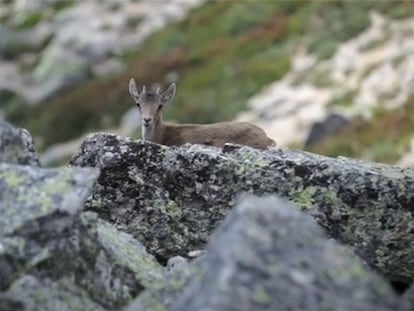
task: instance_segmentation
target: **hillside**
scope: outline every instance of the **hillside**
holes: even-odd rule
[[[285,120],[274,118],[269,112],[276,107],[296,111],[288,99],[283,107],[269,96],[268,101],[272,107],[260,112],[250,103],[275,83],[289,83],[293,71],[298,95],[302,87],[310,86],[317,92],[308,92],[304,105],[319,104],[320,95],[327,91],[326,105],[311,108],[304,114],[315,115],[303,128],[302,133],[289,139],[281,139],[283,145],[291,145],[301,148],[312,124],[323,119],[333,107],[358,106],[356,98],[361,80],[351,87],[332,78],[337,54],[341,45],[351,41],[371,26],[373,11],[390,21],[407,20],[414,15],[414,1],[322,1],[318,2],[292,1],[287,2],[253,1],[209,1],[192,9],[183,20],[170,23],[134,47],[126,48],[120,57],[127,65],[117,73],[87,79],[80,85],[62,91],[36,105],[27,106],[25,101],[14,94],[3,93],[2,100],[6,102],[5,117],[20,126],[28,128],[35,137],[39,148],[43,150],[56,143],[74,139],[87,132],[118,127],[123,116],[133,105],[127,90],[127,81],[133,76],[138,82],[149,86],[159,83],[177,82],[177,95],[171,106],[165,110],[165,118],[181,122],[198,122],[203,123],[243,118],[242,112],[250,113],[249,117],[272,133],[272,128],[281,128]],[[335,135],[306,148],[318,153],[366,158],[382,162],[396,162],[408,149],[412,131],[412,98],[408,97],[397,107],[385,108],[378,104],[371,105],[367,111],[354,110],[350,112],[338,111],[349,119],[350,125]],[[378,39],[365,47],[366,51],[380,47],[390,40],[396,40],[392,28],[383,29]],[[405,54],[393,61],[394,65],[409,68],[405,64],[414,57],[407,47]],[[306,56],[303,61],[311,57],[312,61],[306,69],[297,71],[299,53]],[[287,130],[289,134],[300,130],[301,122]],[[384,62],[380,61],[370,66],[371,73]],[[396,95],[397,89],[382,96]],[[368,68],[364,77],[368,77]]]

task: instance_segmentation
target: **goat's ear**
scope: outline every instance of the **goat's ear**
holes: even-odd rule
[[[175,94],[176,90],[176,84],[174,83],[172,83],[168,88],[166,91],[161,94],[161,100],[163,104],[165,104],[172,100]]]
[[[137,88],[135,80],[132,77],[129,82],[129,91],[131,95],[137,104],[139,101],[139,96],[140,94]]]

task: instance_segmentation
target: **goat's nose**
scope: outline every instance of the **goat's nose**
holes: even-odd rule
[[[152,118],[143,118],[145,124],[146,123],[147,124],[151,122]]]

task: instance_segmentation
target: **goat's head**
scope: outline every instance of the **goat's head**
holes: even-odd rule
[[[176,86],[173,82],[162,94],[159,87],[155,92],[148,92],[144,86],[138,91],[135,80],[131,77],[129,84],[129,91],[135,102],[139,110],[141,117],[142,124],[146,127],[152,127],[153,121],[157,119],[163,106],[170,101],[171,101],[175,94]]]

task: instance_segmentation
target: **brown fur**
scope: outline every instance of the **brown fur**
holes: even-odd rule
[[[219,147],[223,147],[225,143],[231,143],[249,146],[260,149],[265,149],[272,146],[275,146],[275,142],[268,137],[262,129],[250,123],[244,122],[222,122],[218,123],[201,125],[199,124],[178,124],[164,123],[160,122],[158,126],[159,130],[162,134],[154,142],[168,146],[175,145],[181,145],[187,143],[209,145]]]

